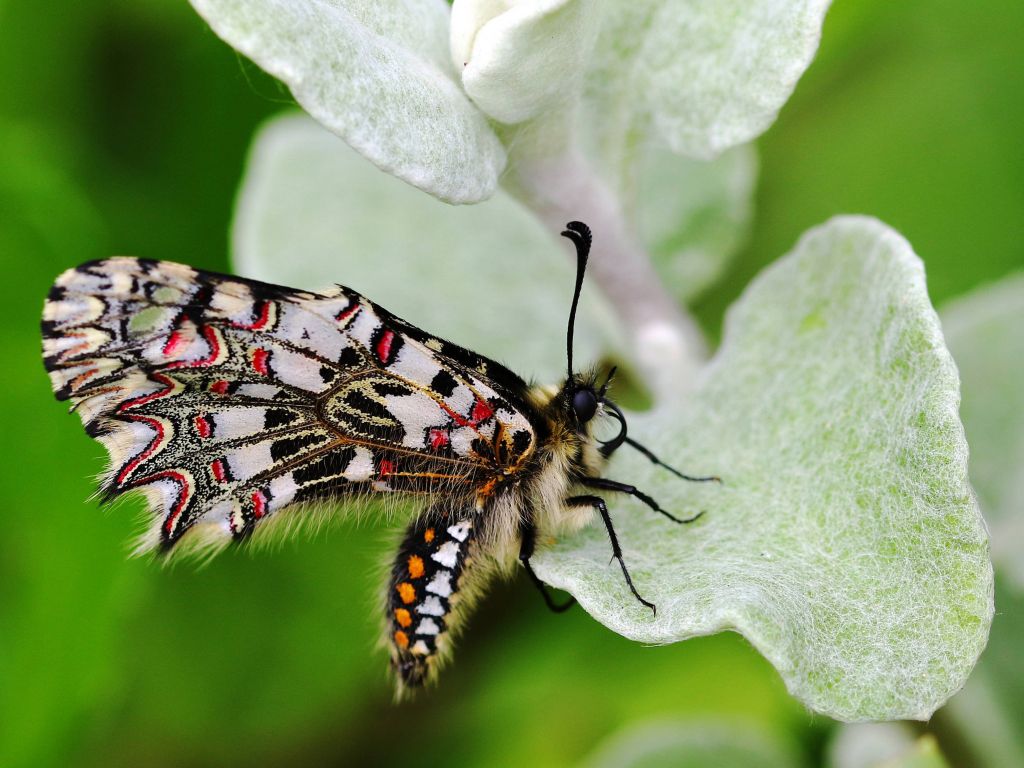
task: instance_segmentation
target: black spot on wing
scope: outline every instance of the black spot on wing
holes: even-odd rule
[[[298,420],[298,415],[293,412],[283,408],[270,408],[265,411],[264,424],[265,429],[270,430],[285,426]]]
[[[95,438],[103,437],[111,432],[111,425],[104,423],[99,419],[95,419],[84,425],[85,430],[88,436]]]
[[[379,396],[402,396],[412,394],[411,390],[407,386],[396,381],[386,381],[375,380],[372,384],[373,389]]]
[[[338,356],[338,365],[344,368],[361,368],[365,366],[360,355],[353,347],[345,347]]]
[[[295,482],[301,488],[333,479],[339,482],[346,482],[341,476],[355,456],[355,447],[345,446],[322,456],[313,461],[295,469],[292,474]]]
[[[359,390],[353,389],[345,394],[344,401],[347,406],[367,416],[382,419],[393,420],[384,405],[378,401],[367,396]]]
[[[271,443],[270,450],[271,458],[276,462],[293,457],[304,452],[308,449],[324,442],[329,438],[320,432],[302,435],[276,440]]]
[[[516,455],[521,455],[529,447],[531,440],[531,434],[526,430],[517,430],[513,435],[512,439],[513,443],[513,449]]]
[[[458,385],[456,379],[449,373],[442,369],[433,378],[430,385],[431,389],[439,394],[443,397],[448,397],[453,393]]]
[[[321,366],[319,370],[319,374],[322,381],[326,384],[332,383],[335,378],[336,374],[335,370],[333,368],[326,366]]]

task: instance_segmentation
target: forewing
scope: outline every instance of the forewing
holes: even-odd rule
[[[144,491],[158,522],[145,544],[171,547],[188,531],[208,534],[189,538],[216,541],[247,536],[266,517],[288,505],[359,490],[448,490],[473,486],[482,475],[533,447],[530,423],[477,373],[475,377],[380,318],[384,312],[344,287],[321,295],[199,271],[173,263],[116,257],[70,270],[59,277],[46,303],[43,322],[44,358],[57,398],[70,400],[89,432],[107,447],[112,461],[103,483],[107,497],[136,489]],[[439,372],[454,383],[448,393],[436,391]]]

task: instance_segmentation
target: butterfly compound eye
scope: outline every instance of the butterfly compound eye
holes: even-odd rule
[[[598,405],[598,400],[595,392],[589,389],[581,389],[574,392],[572,403],[573,410],[579,423],[584,423],[590,421],[596,413]]]

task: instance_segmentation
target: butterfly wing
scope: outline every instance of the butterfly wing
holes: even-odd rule
[[[44,361],[58,400],[69,400],[89,432],[107,448],[111,462],[102,484],[107,498],[135,489],[145,493],[156,522],[143,545],[171,548],[187,534],[198,543],[246,538],[264,520],[291,505],[362,492],[423,492],[466,496],[490,491],[531,456],[537,438],[515,376],[498,365],[423,333],[344,287],[316,294],[195,270],[181,264],[114,257],[70,270],[59,276],[45,304],[42,327]]]

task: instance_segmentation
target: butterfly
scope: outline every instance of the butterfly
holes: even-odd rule
[[[655,605],[640,595],[627,568],[602,491],[629,494],[672,521],[685,524],[700,517],[676,518],[639,489],[601,476],[607,459],[625,444],[684,479],[704,482],[718,477],[691,477],[671,468],[627,434],[626,416],[606,395],[614,370],[599,386],[597,372],[575,373],[572,359],[575,318],[591,244],[590,229],[571,221],[562,234],[576,246],[577,272],[567,332],[567,379],[559,386],[532,386],[503,365],[423,331],[346,287],[310,292],[197,270],[177,263],[120,257],[86,263],[59,275],[45,303],[42,324],[44,362],[58,400],[69,400],[89,433],[106,447],[111,462],[100,483],[105,500],[136,490],[144,495],[153,520],[139,548],[168,552],[244,541],[284,513],[305,515],[314,503],[355,501],[379,494],[397,494],[419,501],[419,511],[403,533],[388,579],[385,606],[386,639],[399,695],[435,677],[471,604],[494,574],[510,573],[518,562],[553,611],[566,610],[574,601],[558,604],[530,565],[540,535],[557,536],[589,523],[597,512],[609,536],[612,553],[634,598],[654,611]],[[619,432],[606,442],[595,438],[594,424],[610,417]]]

